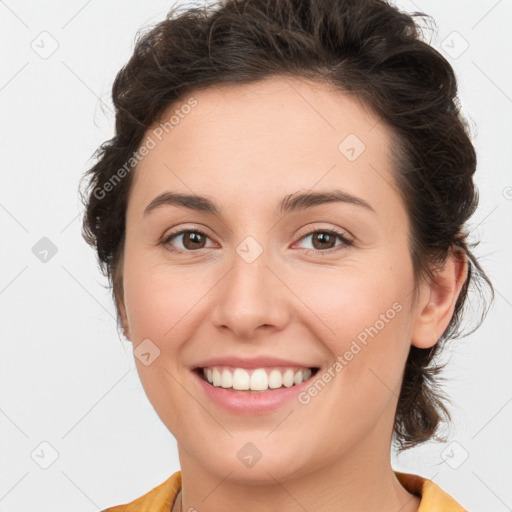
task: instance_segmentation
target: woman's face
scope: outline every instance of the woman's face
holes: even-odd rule
[[[126,335],[133,343],[138,371],[147,396],[165,425],[177,437],[182,467],[195,467],[243,482],[283,480],[340,460],[361,459],[362,454],[386,460],[400,385],[418,309],[413,303],[413,270],[408,245],[408,216],[393,181],[389,131],[349,96],[328,90],[327,86],[294,79],[274,78],[250,85],[209,88],[170,108],[161,122],[175,116],[165,129],[157,125],[146,133],[148,152],[136,169],[128,205],[123,273]],[[252,393],[225,389],[236,366],[238,387],[260,367],[276,386],[280,384],[277,374],[294,375],[300,367],[320,370],[300,385]],[[188,201],[188,207],[168,197],[147,206],[164,193],[203,196],[215,206],[216,212],[200,201]],[[223,384],[214,386],[201,379],[197,367],[218,367]],[[336,200],[294,200],[298,195],[330,193],[341,192]]]

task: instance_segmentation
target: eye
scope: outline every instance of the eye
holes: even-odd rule
[[[170,250],[177,252],[193,252],[205,248],[206,239],[209,239],[208,235],[200,229],[195,228],[191,229],[182,230],[171,233],[162,241],[162,245],[171,246]],[[339,250],[335,247],[346,246],[350,246],[353,242],[344,234],[333,229],[318,229],[310,232],[299,239],[302,240],[312,237],[313,249],[306,248],[307,251],[313,251],[319,253],[330,253]],[[173,248],[173,239],[180,240],[183,247]],[[337,238],[341,243],[336,245]]]
[[[165,245],[172,245],[171,242],[174,239],[181,240],[182,248],[175,249],[173,248],[169,249],[178,252],[191,252],[205,248],[204,243],[209,238],[206,233],[198,229],[190,229],[188,230],[182,230],[171,234],[164,239],[162,243]]]
[[[309,251],[314,251],[320,253],[330,253],[339,250],[334,247],[349,246],[354,242],[344,234],[333,229],[318,229],[308,233],[299,240],[303,240],[312,237],[313,249],[306,249]],[[336,245],[336,239],[340,239],[342,243]]]

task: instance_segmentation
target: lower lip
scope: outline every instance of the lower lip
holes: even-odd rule
[[[286,404],[297,398],[297,395],[309,387],[315,375],[298,385],[294,385],[288,388],[284,387],[263,392],[253,393],[249,393],[245,391],[236,391],[228,390],[219,386],[214,386],[202,378],[196,370],[191,373],[193,373],[203,391],[214,403],[226,409],[231,412],[239,414],[260,414],[274,411]]]

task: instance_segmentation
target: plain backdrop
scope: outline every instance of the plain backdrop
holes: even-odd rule
[[[48,2],[0,0],[1,39],[0,106],[1,175],[0,200],[1,239],[0,288],[1,343],[0,348],[0,512],[92,512],[137,498],[179,470],[176,443],[148,402],[137,375],[130,344],[117,334],[113,303],[92,251],[80,236],[82,208],[77,192],[80,180],[99,144],[113,135],[113,116],[110,92],[115,75],[131,54],[137,30],[162,20],[173,3],[164,0],[138,1],[65,0]],[[475,252],[496,286],[496,299],[482,327],[473,334],[451,344],[444,356],[449,359],[444,390],[453,400],[451,411],[454,418],[447,444],[431,443],[393,458],[394,468],[431,478],[473,512],[504,512],[512,509],[512,436],[511,335],[512,299],[511,256],[512,181],[511,164],[512,71],[511,0],[400,0],[399,7],[409,12],[420,11],[433,16],[438,28],[429,41],[450,60],[458,77],[460,98],[478,154],[477,180],[481,204],[470,225],[472,240],[482,240]]]

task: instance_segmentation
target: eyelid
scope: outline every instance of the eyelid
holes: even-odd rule
[[[167,231],[162,238],[166,239],[174,235],[179,234],[185,231],[196,231],[206,233],[207,228],[203,227],[202,225],[196,224],[187,225],[179,224],[178,227],[174,227]]]
[[[316,224],[308,225],[305,229],[304,233],[298,236],[298,240],[303,238],[314,233],[321,232],[327,232],[332,233],[338,236],[340,236],[352,242],[354,241],[353,235],[346,230],[338,227],[329,226],[329,227],[322,225]]]

